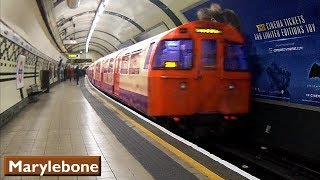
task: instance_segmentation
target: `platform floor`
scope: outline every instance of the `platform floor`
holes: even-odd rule
[[[3,167],[3,156],[8,155],[96,155],[102,156],[102,175],[99,177],[83,177],[85,176],[73,177],[3,177],[3,173],[1,170],[1,179],[105,179],[137,179],[141,180],[148,179],[165,179],[163,177],[172,177],[172,179],[207,179],[206,176],[186,165],[177,158],[172,156],[158,145],[153,144],[152,140],[148,139],[142,142],[141,149],[145,146],[150,150],[149,154],[158,153],[160,157],[143,157],[139,152],[132,156],[132,150],[135,147],[126,147],[123,145],[131,145],[115,135],[115,129],[110,129],[93,108],[84,95],[80,87],[68,81],[59,84],[50,90],[50,93],[41,95],[39,101],[31,104],[18,114],[17,117],[1,128],[0,145],[1,156],[0,169]],[[131,134],[135,132],[139,134],[130,124],[126,123],[128,127],[132,129]],[[120,135],[125,137],[127,133],[118,129]],[[163,163],[167,164],[169,167],[162,167]],[[148,138],[141,134],[141,138]],[[160,168],[158,173],[156,167]]]

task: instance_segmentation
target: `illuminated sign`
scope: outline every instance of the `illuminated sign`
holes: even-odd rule
[[[79,55],[77,54],[69,54],[68,57],[71,58],[79,58]]]
[[[214,34],[220,34],[223,32],[217,29],[211,29],[201,28],[197,28],[195,31],[198,33]]]
[[[175,62],[167,61],[169,62],[165,62],[165,67],[168,68],[173,68],[177,67],[177,62]]]

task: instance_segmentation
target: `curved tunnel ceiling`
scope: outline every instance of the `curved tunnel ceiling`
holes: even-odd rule
[[[102,45],[102,44],[94,42],[90,42],[90,46],[94,46],[98,47],[106,52],[106,54],[111,53],[109,52],[113,52],[111,51]],[[75,45],[68,48],[68,50],[71,50],[76,48],[80,46],[81,48],[81,46],[85,46],[85,42],[81,42],[83,43],[79,43]]]
[[[121,45],[122,41],[119,39],[114,35],[113,35],[110,33],[100,30],[95,30],[95,32],[103,33],[107,35],[112,37],[113,38],[117,40],[115,41],[118,41]],[[65,35],[65,39],[67,39],[72,35],[74,35],[78,33],[85,32],[89,32],[88,28],[87,30],[83,30],[74,32],[66,36]]]
[[[90,47],[90,51],[95,52],[93,53],[98,53],[101,57],[105,56],[105,52],[104,52],[98,48],[94,47],[96,46],[91,46],[93,47]],[[85,48],[86,47],[82,47],[80,48],[79,46],[79,48],[75,50],[76,49],[71,50],[70,53],[80,53],[81,51],[84,52]]]
[[[133,20],[128,17],[118,13],[109,11],[104,11],[103,14],[108,15],[115,16],[127,21],[133,25],[137,28],[142,32],[146,31],[144,29],[144,28],[137,23]],[[79,17],[83,16],[84,15],[93,14],[97,11],[91,11],[87,12],[84,12],[80,13],[68,18],[69,19],[61,20],[57,20],[61,22],[58,27],[62,27],[68,22],[72,22],[73,19]],[[67,28],[68,28],[72,26],[71,24],[70,26],[64,27]]]
[[[97,47],[93,45],[94,46],[90,46],[90,50],[95,50],[95,51],[100,53],[101,55],[105,56],[106,52],[100,48]],[[70,53],[73,53],[82,51],[84,51],[82,50],[86,48],[83,46],[80,46],[76,47],[70,50]]]
[[[94,49],[90,49],[90,51],[91,51],[98,54],[102,57],[105,56],[104,54],[93,48]],[[71,53],[80,53],[80,51],[85,51],[85,48],[80,48],[80,49],[76,51],[72,51]]]
[[[101,41],[105,44],[102,46],[106,46],[107,45],[112,47],[114,51],[115,50],[118,50],[118,48],[117,48],[112,44],[108,41],[107,41],[104,39],[97,37],[91,37],[91,39],[92,39],[96,40]],[[81,43],[86,41],[87,36],[83,36],[81,37],[77,37],[77,43]],[[74,46],[72,45],[67,45],[66,47],[68,50],[68,47]]]
[[[135,39],[140,35],[147,33],[159,24],[163,24],[162,32],[180,25],[187,21],[182,12],[189,7],[195,4],[204,1],[202,0],[185,0],[178,3],[176,0],[107,0],[106,8],[101,16],[90,42],[89,48],[93,50],[90,46],[99,46],[99,54],[103,54],[113,52],[124,46],[128,42],[136,43]],[[74,39],[78,42],[76,45],[64,45],[70,50],[84,46],[94,17],[101,0],[81,0],[79,8],[75,9],[69,9],[65,0],[53,0],[54,12],[58,28],[60,32],[61,39],[65,40]],[[157,34],[147,34],[153,36]],[[101,52],[103,48],[105,52]]]
[[[103,48],[97,45],[93,44],[91,44],[89,48],[90,49],[94,49],[98,51],[105,56],[107,54],[111,52],[109,52]],[[71,52],[75,52],[80,50],[78,49],[85,49],[85,44],[82,44],[78,45],[74,47],[69,49]]]

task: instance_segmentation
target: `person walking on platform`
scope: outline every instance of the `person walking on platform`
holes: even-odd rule
[[[83,75],[82,70],[81,68],[78,69],[79,73],[79,78],[81,79]]]
[[[73,66],[72,68],[71,68],[70,69],[71,74],[70,79],[70,83],[73,77],[74,81],[75,79],[74,72],[75,74]]]
[[[68,75],[67,68],[64,68],[63,72],[64,72],[63,80],[66,81],[68,77],[67,78]]]
[[[71,70],[72,74],[73,80],[76,81],[76,70],[73,66]]]
[[[71,83],[71,78],[72,74],[71,69],[70,67],[67,67],[67,77],[70,81]]]
[[[75,76],[77,84],[78,86],[79,82],[80,74],[80,72],[81,74],[80,69],[78,65],[75,69]]]

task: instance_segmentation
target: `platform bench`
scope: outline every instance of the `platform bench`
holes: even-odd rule
[[[42,90],[40,90],[39,86],[36,84],[30,85],[30,88],[27,89],[28,99],[29,97],[30,102],[36,102],[38,100],[38,96],[39,94],[44,92],[45,90],[46,92],[46,89]]]

